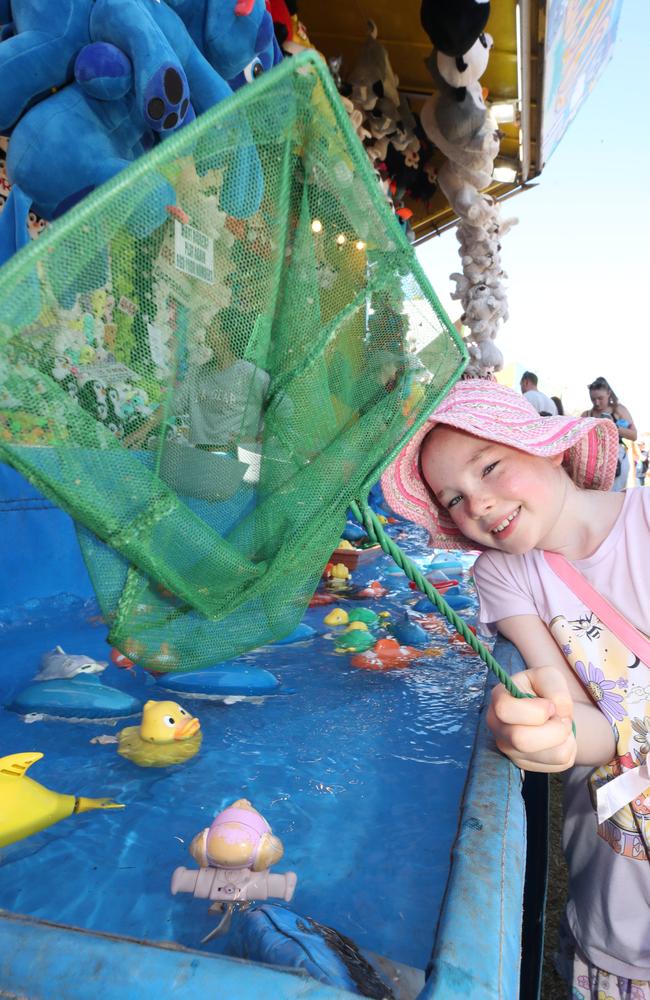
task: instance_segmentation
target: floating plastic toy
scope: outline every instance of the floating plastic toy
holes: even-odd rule
[[[52,650],[42,655],[39,673],[34,676],[34,681],[47,681],[55,679],[70,679],[80,674],[91,675],[102,673],[109,664],[105,661],[98,661],[86,654],[68,654],[58,645]]]
[[[127,727],[118,734],[118,753],[142,767],[162,767],[181,764],[195,756],[201,746],[202,738],[199,720],[193,717],[177,703],[170,701],[156,701],[150,700],[145,703],[140,726]]]
[[[376,640],[375,636],[368,630],[364,631],[354,631],[350,633],[346,630],[342,635],[338,636],[335,642],[335,648],[338,653],[354,652],[353,653],[363,652],[373,646]]]
[[[109,798],[94,799],[55,792],[26,776],[27,769],[44,756],[39,751],[14,754],[0,758],[0,848],[36,833],[73,814],[99,809],[124,808]]]
[[[462,610],[471,606],[473,602],[471,598],[459,592],[453,593],[448,590],[444,595],[445,600],[449,606],[456,610]],[[430,612],[436,608],[428,598],[422,598],[413,605],[414,610],[426,613]]]
[[[350,596],[360,599],[367,598],[372,598],[376,599],[384,596],[389,592],[378,580],[373,580],[368,583],[366,587],[360,589]]]
[[[300,623],[294,630],[285,637],[275,640],[274,645],[285,645],[303,641],[310,639],[315,633],[316,630],[311,626],[305,623]]]
[[[427,572],[434,571],[442,571],[446,574],[462,574],[465,570],[463,563],[456,557],[439,554],[428,564]]]
[[[346,526],[342,533],[342,538],[351,542],[357,542],[367,538],[367,532],[362,526],[355,522],[351,521],[347,521]]]
[[[273,834],[267,820],[245,799],[239,799],[216,816],[210,827],[204,829],[193,838],[188,851],[201,867],[198,871],[181,867],[174,870],[171,882],[171,893],[192,892],[195,897],[212,900],[211,913],[224,912],[224,916],[217,927],[203,939],[202,944],[228,929],[235,908],[245,908],[254,900],[276,897],[288,901],[292,899],[297,881],[296,873],[271,874],[268,869],[283,857],[284,850],[281,841]]]
[[[114,647],[113,646],[110,656],[111,660],[115,666],[119,669],[134,670],[136,664],[131,659]]]
[[[310,600],[309,605],[310,608],[317,607],[329,604],[334,603],[336,599],[334,595],[326,593],[321,593],[315,592]]]
[[[274,693],[280,686],[279,680],[270,672],[262,668],[251,665],[231,664],[224,662],[215,667],[199,671],[170,673],[160,676],[157,681],[159,687],[181,695],[205,699],[231,697],[258,697]]]
[[[98,661],[85,654],[68,654],[59,645],[42,656],[39,672],[31,683],[18,693],[8,708],[20,714],[36,713],[56,718],[75,720],[121,718],[135,714],[140,710],[141,701],[122,691],[106,685],[98,677],[108,666],[107,661]]]
[[[373,648],[351,658],[351,665],[357,668],[378,671],[385,671],[402,668],[409,666],[411,661],[424,655],[425,651],[416,649],[407,645],[402,645],[395,639],[385,638],[377,641]]]
[[[334,581],[345,581],[351,579],[351,573],[347,566],[342,562],[338,562],[330,566],[332,568],[329,570],[328,577]]]
[[[323,620],[325,624],[335,626],[347,625],[349,618],[348,612],[341,608],[336,607],[325,616]]]
[[[414,622],[410,621],[405,614],[398,620],[392,623],[390,629],[393,636],[401,644],[413,646],[425,646],[429,644],[429,636],[422,626]]]
[[[360,607],[352,610],[349,614],[349,622],[362,622],[369,626],[375,625],[379,623],[382,617],[386,617],[389,613],[385,612],[378,614],[368,608]]]
[[[80,675],[69,680],[64,679],[31,683],[16,695],[12,703],[7,706],[10,710],[21,714],[36,713],[55,718],[70,720],[78,720],[124,718],[137,713],[141,707],[141,701],[122,691],[105,685],[96,675]]]

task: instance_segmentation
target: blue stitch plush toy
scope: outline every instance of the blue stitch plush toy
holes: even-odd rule
[[[27,213],[31,207],[46,220],[54,219],[179,126],[186,124],[280,59],[264,0],[80,0],[57,0],[56,17],[44,14],[53,8],[44,0],[11,0],[14,34],[0,42],[0,91],[8,114],[0,117],[0,125],[14,124],[5,168],[13,187],[0,220],[0,264],[27,240]],[[229,214],[244,218],[258,209],[264,189],[258,155],[243,122],[240,148],[224,179],[220,205]],[[128,222],[137,234],[144,235],[165,220],[165,207],[174,202],[174,191],[164,178],[152,178],[145,205]],[[50,25],[47,33],[31,27],[37,23]],[[50,60],[47,73],[40,67],[43,59]],[[8,15],[0,0],[0,20]],[[75,80],[66,84],[72,66]]]

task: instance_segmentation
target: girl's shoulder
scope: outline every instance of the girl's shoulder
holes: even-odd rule
[[[529,574],[528,569],[531,562],[536,560],[536,550],[520,555],[508,553],[493,549],[485,549],[474,563],[473,572],[475,579],[484,579],[489,578],[495,581],[499,579],[511,583],[516,582],[520,584],[527,579]]]

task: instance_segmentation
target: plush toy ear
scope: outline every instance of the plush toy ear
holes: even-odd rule
[[[93,42],[83,47],[78,54],[74,66],[75,80],[88,96],[99,100],[110,101],[118,100],[126,95],[133,85],[133,71],[130,59],[118,47],[106,42]]]
[[[468,52],[486,26],[490,11],[490,4],[485,0],[422,0],[421,9],[421,20],[422,26],[439,52],[455,57]]]
[[[32,203],[32,199],[15,184],[10,191],[0,217],[0,265],[4,263],[16,252],[29,242],[29,236],[27,222]]]

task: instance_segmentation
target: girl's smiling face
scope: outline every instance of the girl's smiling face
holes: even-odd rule
[[[540,458],[495,442],[484,440],[439,423],[425,440],[421,457],[422,474],[439,504],[446,509],[454,522],[466,537],[482,546],[520,555],[535,548],[543,549],[551,545],[551,535],[558,522],[570,480],[561,468],[562,454],[549,458]]]

